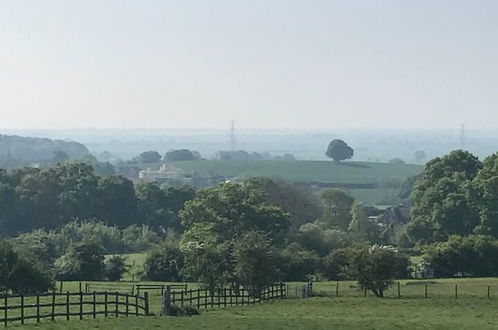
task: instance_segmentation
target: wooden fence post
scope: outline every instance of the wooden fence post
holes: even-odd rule
[[[82,282],[79,282],[79,292],[83,291],[82,290]]]
[[[455,284],[455,299],[459,298],[458,297],[458,286],[459,285]]]
[[[126,296],[125,300],[126,308],[126,313],[125,311],[127,318],[129,315],[129,297],[127,293]]]
[[[164,295],[164,300],[163,298],[164,304],[163,313],[166,315],[170,315],[171,313],[171,286],[167,284],[166,289]]]
[[[364,297],[367,297],[367,289],[364,289]]]
[[[8,322],[8,296],[7,292],[5,292],[4,299],[4,326],[7,326]]]
[[[148,292],[145,292],[144,295],[144,312],[145,316],[148,316],[149,314],[149,301]]]
[[[490,296],[490,287],[488,284],[487,289],[487,297],[489,300]]]
[[[83,293],[84,292],[80,291],[79,296],[79,319],[82,320],[83,318]]]
[[[425,284],[425,290],[424,288],[425,291],[424,292],[425,298],[428,298],[427,284]]]
[[[400,284],[399,280],[397,284],[398,298],[401,298]]]
[[[135,295],[135,315],[137,316],[139,315],[138,302],[138,295]]]
[[[339,297],[339,282],[337,282],[336,285],[336,297]]]
[[[24,324],[24,295],[21,295],[21,320],[21,324],[25,325]]]
[[[201,306],[200,299],[201,291],[199,288],[197,291],[197,308],[201,309],[199,308],[201,307],[200,304]]]
[[[97,292],[93,291],[93,317],[95,320],[96,316],[96,293]]]
[[[60,292],[62,295],[63,291],[63,281],[60,281]]]
[[[36,319],[39,324],[40,321],[40,299],[39,299],[40,297],[38,292],[36,295]]]
[[[70,318],[70,295],[68,291],[66,294],[66,320],[69,320]]]
[[[119,292],[115,292],[115,317],[118,317],[119,313]]]
[[[56,297],[55,288],[54,291],[52,293],[52,297],[51,314],[51,320],[54,321],[55,321],[55,305]]]
[[[108,317],[108,294],[107,290],[104,294],[104,313],[105,317]]]

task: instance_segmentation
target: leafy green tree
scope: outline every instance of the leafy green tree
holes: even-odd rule
[[[338,139],[333,139],[329,144],[326,152],[326,156],[333,159],[334,162],[338,162],[343,160],[352,158],[355,151],[342,140]]]
[[[120,281],[125,273],[127,272],[128,268],[126,262],[126,258],[118,255],[114,255],[107,259],[104,263],[104,270],[103,274],[105,279],[109,281]]]
[[[463,237],[458,235],[451,235],[446,242],[440,242],[426,247],[423,259],[434,271],[435,276],[447,277],[460,276],[498,276],[498,241],[490,236],[478,235],[471,235],[467,237]]]
[[[393,248],[375,245],[369,248],[363,248],[352,251],[347,266],[342,269],[350,278],[357,280],[361,288],[373,292],[376,297],[384,297],[384,291],[394,283],[392,279],[406,276],[409,261],[407,257],[397,252]]]
[[[34,263],[29,262],[21,257],[19,255],[13,248],[11,244],[5,241],[0,241],[0,288],[6,290],[10,289],[15,293],[24,293],[44,292],[53,287],[53,283],[50,273],[39,270]]]
[[[321,221],[326,226],[329,228],[338,228],[343,230],[347,230],[349,226],[351,219],[351,210],[354,200],[354,198],[339,189],[332,188],[324,190],[321,194],[321,198],[324,205],[324,215]]]
[[[272,284],[278,279],[276,254],[271,245],[271,241],[264,233],[252,231],[244,234],[233,241],[233,252],[235,264],[234,270],[234,274],[240,284],[250,292],[254,297],[258,297],[264,288]]]
[[[57,277],[61,280],[102,280],[104,271],[104,250],[101,245],[94,241],[86,241],[75,243],[70,246],[65,254],[56,261]]]
[[[173,150],[169,151],[165,154],[164,159],[166,161],[189,161],[194,160],[196,159],[194,155],[190,150],[186,149],[181,149],[177,150]]]
[[[283,242],[289,226],[288,214],[287,214],[277,207],[266,203],[265,196],[261,190],[255,189],[247,184],[224,183],[216,187],[198,190],[195,199],[185,203],[185,208],[179,212],[183,224],[187,229],[192,227],[196,223],[203,223],[210,224],[213,231],[219,236],[221,240],[229,240],[242,234],[249,231],[261,231],[267,233],[271,239],[277,242]]]
[[[407,228],[409,237],[415,242],[421,241],[428,242],[445,240],[449,235],[456,234],[469,235],[479,223],[479,215],[468,199],[468,193],[469,185],[482,167],[482,163],[473,155],[465,151],[457,150],[441,158],[435,158],[427,163],[422,178],[417,181],[412,196],[413,200],[412,219]]]
[[[263,191],[266,196],[266,202],[279,207],[289,214],[290,230],[292,232],[296,232],[302,224],[309,222],[312,222],[318,219],[321,214],[321,209],[318,201],[314,199],[313,194],[312,194],[293,184],[281,180],[277,180],[264,177],[254,177],[246,180],[246,185],[252,188]]]
[[[146,259],[144,264],[143,279],[153,281],[178,281],[182,280],[182,273],[184,262],[184,257],[182,252],[174,242],[165,241],[150,250],[147,254]]]
[[[184,231],[179,218],[170,208],[167,193],[154,183],[145,183],[135,186],[136,195],[138,199],[138,209],[140,222],[148,225],[155,230],[171,228],[178,232]]]
[[[156,163],[160,161],[161,159],[161,155],[156,151],[146,151],[144,152],[143,152],[138,156],[134,159],[139,163],[144,163],[142,164],[152,163]]]
[[[278,267],[282,276],[282,280],[287,281],[305,281],[310,280],[312,275],[316,273],[317,266],[319,263],[319,255],[314,251],[307,250],[295,242],[286,246],[279,254],[279,258]]]
[[[352,217],[348,230],[354,238],[356,238],[359,242],[368,243],[374,243],[378,242],[379,238],[379,229],[378,225],[374,222],[370,220],[363,206],[360,202],[354,201],[351,211]]]
[[[138,212],[137,200],[133,184],[131,181],[121,176],[107,176],[98,178],[98,182],[97,186],[98,192],[98,198],[96,201],[96,214],[98,218],[102,219],[105,223],[122,227],[124,227],[137,222]]]
[[[474,231],[478,233],[491,235],[498,238],[498,153],[494,153],[488,157],[483,162],[483,167],[475,177],[469,186],[468,193],[469,202],[473,208],[473,209],[478,211],[480,220],[479,226]]]

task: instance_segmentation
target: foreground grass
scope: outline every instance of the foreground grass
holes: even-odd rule
[[[369,298],[313,298],[311,299],[291,299],[253,306],[225,308],[203,312],[201,315],[188,318],[172,317],[125,317],[93,320],[47,321],[43,323],[23,326],[27,329],[150,329],[156,328],[193,329],[330,329],[498,329],[498,315],[496,311],[498,303],[495,299],[472,298],[457,300],[448,298],[434,299],[397,299],[387,298],[383,299]],[[20,328],[13,325],[11,328]]]

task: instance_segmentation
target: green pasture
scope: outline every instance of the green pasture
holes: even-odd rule
[[[228,178],[236,178],[240,180],[256,176],[262,176],[300,183],[315,182],[334,184],[378,184],[378,188],[367,189],[343,188],[357,199],[368,205],[373,205],[385,203],[390,204],[398,204],[397,192],[385,187],[386,183],[396,180],[400,182],[411,176],[417,175],[423,171],[423,165],[358,162],[347,162],[335,163],[331,161],[282,161],[272,160],[250,161],[237,161],[205,160],[203,161],[183,161],[166,163],[167,166],[183,170],[188,173],[194,172],[203,173],[215,173]],[[163,163],[141,165],[144,168],[158,169]]]
[[[364,298],[344,298],[319,297],[308,299],[291,299],[250,306],[221,308],[205,311],[201,315],[190,317],[121,317],[63,321],[46,321],[24,327],[28,329],[155,329],[271,329],[399,329],[498,329],[497,300],[471,297],[464,299],[438,298],[428,299],[417,299],[411,298],[403,299],[389,298],[379,299],[370,297]],[[9,328],[18,328],[16,325]]]

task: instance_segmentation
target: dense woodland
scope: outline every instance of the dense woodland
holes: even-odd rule
[[[412,204],[411,219],[407,224],[384,221],[380,210],[365,207],[340,189],[325,189],[318,196],[286,182],[262,177],[255,177],[240,183],[227,182],[214,187],[201,189],[162,187],[152,183],[134,185],[125,177],[112,175],[96,175],[92,166],[82,163],[68,162],[44,169],[26,168],[0,172],[0,229],[5,239],[0,255],[5,261],[0,272],[3,287],[24,291],[49,287],[52,279],[101,280],[118,280],[126,270],[126,261],[120,256],[105,259],[105,255],[132,252],[147,252],[147,258],[140,277],[147,280],[185,280],[201,282],[211,290],[226,286],[243,286],[256,292],[269,283],[281,280],[296,281],[311,279],[357,279],[360,285],[381,297],[394,278],[410,277],[413,269],[428,268],[437,276],[498,276],[498,154],[491,155],[482,162],[468,152],[455,151],[446,156],[430,160],[421,176],[406,181],[402,194]],[[410,256],[421,256],[421,264],[410,264]],[[32,282],[41,284],[30,288]]]

